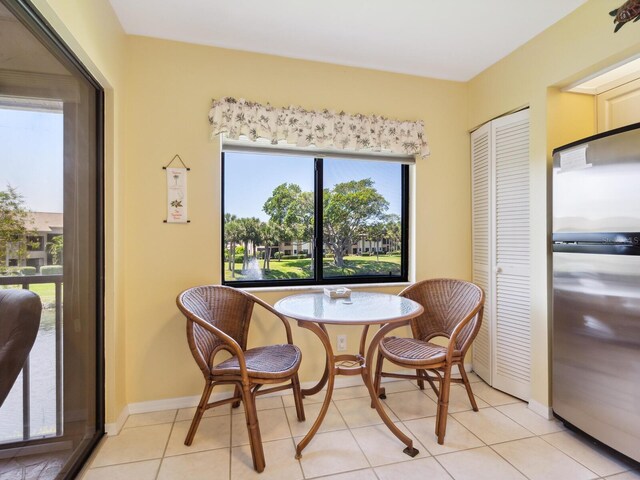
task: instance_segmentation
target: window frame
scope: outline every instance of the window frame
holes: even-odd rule
[[[401,246],[401,252],[400,275],[391,276],[387,275],[359,275],[324,277],[323,260],[325,255],[317,255],[313,256],[314,268],[314,277],[306,279],[272,280],[237,280],[229,281],[225,280],[226,263],[225,256],[225,212],[225,171],[225,155],[226,151],[223,146],[221,153],[221,205],[220,234],[221,284],[238,288],[249,288],[306,287],[333,285],[358,285],[392,283],[407,283],[409,276],[410,192],[410,165],[405,163],[400,164],[401,172]],[[323,252],[323,201],[324,181],[323,168],[325,159],[336,158],[345,158],[341,155],[333,157],[330,153],[321,155],[298,149],[291,149],[290,155],[313,157],[314,163],[314,234],[313,243],[315,252]],[[253,151],[265,154],[280,156],[286,155],[281,151],[272,151],[268,148],[262,148],[256,147]],[[367,160],[367,156],[349,155],[352,160]],[[228,151],[228,153],[242,153],[235,151]],[[385,160],[383,158],[370,161]]]

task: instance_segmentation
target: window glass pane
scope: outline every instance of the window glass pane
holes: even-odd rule
[[[314,278],[313,266],[314,158],[245,153],[226,152],[224,160],[224,225],[223,229],[224,281],[278,282]]]
[[[402,166],[396,163],[372,161],[362,161],[324,158],[323,166],[324,176],[323,209],[323,264],[324,278],[349,277],[377,277],[401,276],[401,264],[402,232],[401,223],[402,201]]]
[[[63,205],[63,103],[34,99],[28,100],[0,96],[0,203],[4,216],[0,231],[0,288],[23,288],[24,283],[9,285],[12,275],[27,276],[29,280],[41,281],[47,266],[53,263],[46,257],[50,245],[45,244],[45,235],[51,231],[62,231]],[[43,307],[39,330],[29,357],[27,392],[29,402],[24,402],[23,373],[19,373],[21,381],[15,383],[0,411],[0,443],[25,440],[24,414],[27,409],[30,426],[28,439],[55,436],[57,423],[56,408],[56,336],[54,283],[27,284],[29,288],[40,296]],[[7,233],[11,228],[22,241],[10,242]],[[15,267],[8,267],[13,262]]]

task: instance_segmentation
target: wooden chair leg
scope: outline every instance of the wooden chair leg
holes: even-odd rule
[[[457,364],[465,387],[471,404],[474,411],[478,412],[478,407],[467,376],[462,364]]]
[[[246,421],[252,454],[254,469],[259,473],[265,470],[265,460],[258,420],[255,402],[255,396],[251,389],[250,385],[243,385],[241,390],[245,411]]]
[[[194,415],[191,425],[184,442],[185,445],[190,446],[192,443],[198,427],[203,415],[206,410],[206,406],[208,403],[211,393],[213,386],[213,382],[207,381],[198,406]]]
[[[438,396],[439,396],[439,389],[435,384],[431,376],[428,371],[424,370],[422,371],[425,372],[425,379],[427,380],[435,394]]]
[[[300,422],[305,421],[305,416],[302,397],[301,389],[298,374],[296,373],[292,379],[292,386],[297,417]]]
[[[380,386],[381,384],[382,370],[384,358],[382,354],[378,352],[377,358],[373,385],[375,394],[379,396],[382,399],[386,398],[385,392]],[[373,403],[371,408],[374,408]]]
[[[234,397],[241,397],[241,390],[239,386],[237,385],[236,384],[234,391]],[[238,401],[232,403],[231,406],[234,409],[239,407],[241,403],[239,399]]]
[[[444,372],[444,377],[441,385],[436,425],[437,425],[437,429],[436,433],[438,438],[438,444],[443,444],[446,431],[450,388],[451,378],[451,365],[446,365]]]
[[[437,408],[435,426],[435,433],[437,437],[439,430],[440,427],[441,411],[440,404],[441,406],[441,399],[443,382],[441,381],[439,384],[439,389],[437,395]]]
[[[420,377],[417,381],[417,384],[420,390],[424,390],[424,380],[421,378],[423,375],[424,370],[416,369],[416,374],[419,378]]]

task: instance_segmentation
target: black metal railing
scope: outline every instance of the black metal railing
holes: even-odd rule
[[[56,428],[56,436],[62,435],[63,426],[62,409],[62,377],[63,373],[62,366],[63,343],[62,332],[62,310],[63,304],[62,295],[63,275],[37,275],[15,276],[0,276],[0,286],[15,286],[29,290],[32,284],[55,284],[55,376]],[[30,361],[28,357],[22,369],[22,396],[23,406],[22,410],[23,420],[23,436],[22,441],[27,441],[31,439],[31,402]]]

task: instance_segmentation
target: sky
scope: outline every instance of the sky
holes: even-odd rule
[[[27,208],[35,212],[63,212],[63,117],[62,113],[0,108],[0,190],[6,190],[8,184],[15,188],[23,196]]]
[[[279,156],[261,154],[226,152],[224,172],[225,178],[225,213],[234,214],[238,217],[257,217],[263,221],[267,221],[268,217],[261,208],[277,186],[285,182],[298,184],[303,191],[313,191],[314,179],[314,159],[309,157]],[[330,188],[340,182],[370,178],[374,181],[374,186],[390,203],[387,213],[401,214],[401,166],[396,163],[331,159],[325,157],[323,166],[324,170],[324,188]]]

